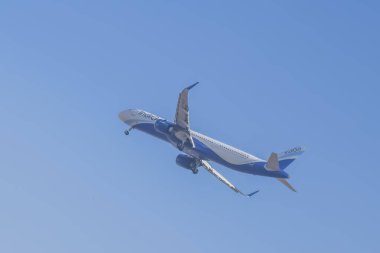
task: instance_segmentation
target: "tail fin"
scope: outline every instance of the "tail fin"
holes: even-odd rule
[[[291,163],[297,159],[297,157],[301,155],[305,151],[304,148],[300,147],[296,147],[289,149],[279,154],[278,155],[279,165],[281,170],[285,170]]]
[[[283,152],[279,154],[276,153],[272,153],[268,159],[266,164],[265,167],[268,171],[278,171],[278,172],[283,170],[293,162],[300,155],[305,151],[302,147],[295,147]],[[295,192],[296,192],[295,188],[291,185],[289,183],[286,178],[277,178],[279,181],[291,190]]]

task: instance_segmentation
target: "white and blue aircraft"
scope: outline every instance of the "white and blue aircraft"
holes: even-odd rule
[[[194,174],[198,174],[198,167],[203,167],[209,172],[234,191],[245,196],[253,196],[257,191],[247,194],[242,192],[211,166],[209,162],[212,161],[229,168],[241,172],[256,175],[271,177],[275,178],[293,191],[296,191],[288,182],[289,175],[285,172],[285,168],[289,165],[300,155],[305,151],[302,147],[295,147],[279,154],[273,153],[269,156],[268,160],[264,160],[233,147],[194,131],[190,129],[189,122],[188,91],[198,84],[198,82],[182,90],[179,96],[174,122],[169,121],[153,114],[139,109],[131,109],[123,111],[119,113],[119,118],[131,127],[124,132],[127,136],[132,129],[140,130],[172,144],[179,150],[186,154],[179,154],[176,159],[176,163],[183,168],[191,170]]]

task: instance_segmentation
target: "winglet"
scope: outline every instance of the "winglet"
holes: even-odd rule
[[[256,191],[246,195],[249,197],[251,197],[255,194],[259,192],[259,190]]]
[[[194,87],[198,84],[200,83],[198,82],[195,83],[186,88],[188,90],[192,89]]]

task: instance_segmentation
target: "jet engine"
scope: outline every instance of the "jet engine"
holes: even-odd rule
[[[187,155],[181,154],[179,154],[176,159],[176,164],[186,169],[191,170],[194,174],[198,173],[198,171],[197,167],[201,166],[200,165],[199,162],[200,161],[195,158]]]
[[[169,135],[170,133],[170,128],[173,127],[172,123],[169,123],[168,121],[160,119],[157,119],[154,125],[155,130],[163,134]]]

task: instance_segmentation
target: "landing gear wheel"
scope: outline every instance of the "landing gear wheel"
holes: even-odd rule
[[[178,142],[177,147],[180,151],[183,151],[184,147],[184,143],[179,143]]]
[[[192,170],[193,174],[196,174],[200,171],[196,168],[193,168]]]
[[[131,128],[125,130],[124,133],[125,135],[129,135],[131,130],[133,130],[133,127],[129,127]]]

